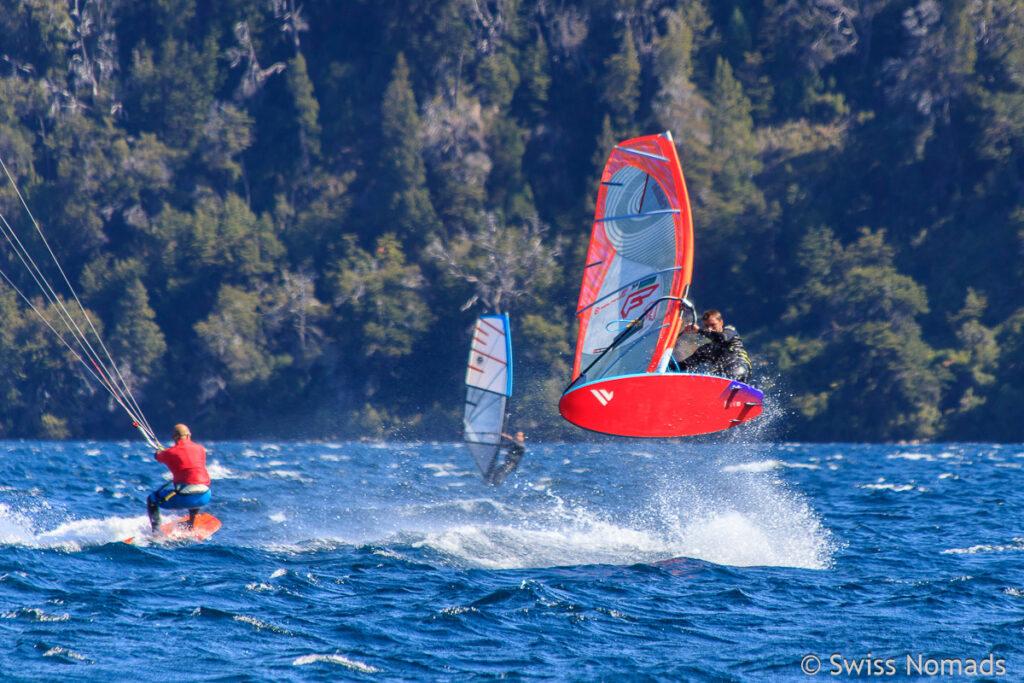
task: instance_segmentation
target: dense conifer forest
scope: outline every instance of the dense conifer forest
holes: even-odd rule
[[[479,312],[509,311],[516,355],[514,423],[536,439],[582,436],[557,415],[556,401],[569,379],[576,301],[601,166],[614,142],[640,134],[673,132],[691,196],[696,244],[692,298],[699,308],[719,308],[744,336],[760,386],[787,412],[774,437],[803,440],[1024,440],[1019,397],[1024,368],[1024,0],[304,0],[4,0],[0,12],[0,153],[158,433],[183,420],[202,438],[459,438],[462,385],[471,322]],[[0,285],[0,437],[91,438],[132,436],[127,419],[7,284]],[[0,192],[0,211],[20,235],[32,229],[9,183]],[[30,292],[22,265],[0,244],[0,269]]]

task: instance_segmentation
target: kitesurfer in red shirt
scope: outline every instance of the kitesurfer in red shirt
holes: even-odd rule
[[[211,494],[209,487],[211,480],[206,467],[206,452],[203,446],[191,440],[190,429],[182,423],[174,426],[173,437],[176,445],[155,454],[155,459],[168,467],[172,474],[172,480],[151,494],[147,500],[147,509],[154,533],[160,526],[160,508],[169,509],[189,509],[189,516],[187,524],[191,529],[200,507],[210,502]]]

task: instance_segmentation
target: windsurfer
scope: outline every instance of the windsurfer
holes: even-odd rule
[[[491,472],[488,481],[493,485],[500,485],[506,476],[516,469],[525,453],[525,439],[523,431],[517,431],[514,437],[502,432],[502,448],[507,450],[506,456],[504,461],[501,465],[494,468]]]
[[[203,446],[191,440],[190,429],[182,423],[174,426],[173,436],[176,445],[155,454],[155,459],[168,467],[172,474],[172,480],[152,493],[147,500],[147,509],[153,531],[157,531],[160,524],[160,508],[169,509],[188,509],[189,515],[187,525],[191,529],[200,507],[209,503],[211,496],[209,486],[211,480],[206,467],[206,452]]]
[[[723,317],[719,311],[711,309],[704,312],[702,316],[703,325],[699,328],[691,324],[683,328],[682,333],[687,334],[697,333],[710,340],[684,359],[680,360],[676,359],[676,365],[679,372],[690,372],[705,368],[714,374],[721,375],[744,383],[751,375],[751,366],[748,355],[743,346],[742,340],[735,327],[724,325]]]

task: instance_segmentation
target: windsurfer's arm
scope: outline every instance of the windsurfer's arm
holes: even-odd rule
[[[701,328],[699,331],[700,334],[713,342],[720,344],[726,343],[732,339],[736,334],[734,330],[733,331],[725,330],[720,332],[708,329],[709,328]]]

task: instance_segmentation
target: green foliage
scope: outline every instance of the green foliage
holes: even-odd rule
[[[490,125],[490,142],[492,165],[486,182],[487,195],[491,204],[510,216],[521,218],[536,214],[532,193],[524,174],[522,163],[526,150],[526,135],[513,119],[499,118]]]
[[[62,440],[67,439],[72,435],[67,425],[67,420],[45,412],[40,418],[40,434],[43,438],[53,440]]]
[[[387,209],[382,218],[404,237],[416,236],[421,240],[434,229],[437,218],[426,187],[426,171],[418,139],[421,126],[415,98],[409,79],[409,70],[403,55],[399,53],[381,104],[381,120],[380,181],[382,188],[382,205]]]
[[[104,340],[111,354],[118,362],[121,373],[142,379],[153,376],[157,370],[157,365],[166,351],[166,343],[163,333],[155,320],[155,313],[149,304],[147,291],[141,280],[143,269],[142,263],[134,259],[112,262],[108,258],[88,265],[82,275],[82,289],[96,309],[107,312],[106,327],[110,332]]]
[[[568,338],[568,331],[560,320],[552,320],[549,316],[537,314],[527,314],[513,319],[513,338],[516,379],[513,421],[517,429],[523,429],[536,438],[564,438],[566,434],[565,425],[551,420],[549,416],[557,409],[558,401],[567,384],[566,378],[571,371],[570,362],[572,350]]]
[[[885,241],[883,232],[862,231],[857,241],[844,246],[829,229],[810,230],[801,244],[800,257],[805,277],[790,297],[791,307],[784,318],[789,327],[805,331],[770,347],[777,365],[802,386],[793,403],[806,423],[805,430],[818,438],[830,433],[840,439],[855,440],[867,428],[886,439],[936,436],[940,426],[939,400],[943,389],[943,373],[937,372],[936,353],[922,338],[918,317],[929,311],[923,287],[895,269],[892,249]]]
[[[553,282],[560,245],[549,246],[544,243],[546,228],[536,219],[525,221],[521,226],[504,224],[495,214],[488,214],[480,227],[472,233],[463,232],[444,245],[439,239],[432,242],[427,252],[436,259],[454,279],[468,282],[475,291],[467,306],[479,300],[488,311],[502,312],[516,299],[532,294],[537,295]]]
[[[162,265],[168,274],[167,286],[172,291],[208,286],[212,282],[221,283],[250,284],[274,271],[276,261],[282,254],[282,247],[268,218],[255,216],[237,195],[229,195],[223,200],[212,195],[207,195],[197,201],[192,211],[188,214],[170,209],[165,210],[161,217],[158,236],[162,245]]]
[[[154,133],[171,146],[192,150],[202,138],[202,127],[210,113],[218,81],[217,58],[217,45],[212,33],[199,45],[169,40],[162,44],[157,54],[144,44],[134,53],[126,104],[134,120],[140,123],[140,128]]]
[[[753,178],[761,170],[761,163],[758,157],[753,121],[750,113],[751,105],[744,93],[741,84],[734,78],[732,69],[728,62],[721,58],[717,61],[711,96],[711,116],[710,123],[711,153],[715,161],[716,170],[713,179],[713,185],[721,200],[717,213],[724,222],[732,221],[743,209],[749,196],[758,192]]]
[[[950,434],[960,434],[971,438],[984,439],[984,434],[975,430],[975,425],[984,424],[984,414],[988,401],[987,397],[996,381],[1000,357],[1000,347],[997,341],[997,331],[983,324],[982,319],[988,305],[986,298],[969,287],[962,310],[947,316],[951,327],[955,330],[956,346],[946,352],[946,358],[941,364],[951,373],[953,380],[943,403],[947,422],[945,433]]]
[[[511,57],[507,52],[502,50],[487,56],[479,68],[478,78],[482,97],[485,103],[499,110],[505,110],[511,102],[520,81],[520,75]]]
[[[1019,0],[851,3],[675,0],[542,3],[427,0],[393,3],[312,0],[284,18],[276,2],[174,0],[102,3],[7,2],[0,14],[0,153],[127,380],[159,422],[205,416],[210,434],[302,433],[303,423],[350,436],[454,438],[469,303],[513,312],[517,386],[515,423],[549,439],[577,435],[557,417],[555,404],[569,377],[576,296],[599,174],[612,146],[627,137],[670,130],[678,146],[695,219],[694,300],[720,308],[746,333],[762,386],[793,396],[788,436],[805,439],[1024,439],[1014,390],[1024,383],[1024,207],[1024,17]],[[130,436],[124,416],[34,313],[6,285],[0,286],[0,436]],[[16,193],[3,182],[0,211],[21,237],[37,237]],[[6,250],[0,250],[0,269],[35,298],[28,271]],[[62,282],[37,240],[48,279]]]
[[[603,84],[602,100],[605,105],[613,129],[620,138],[634,137],[636,129],[636,114],[639,106],[640,88],[640,66],[633,36],[630,29],[626,26],[621,32],[619,49],[607,57],[604,64],[606,72]]]
[[[287,358],[276,358],[269,352],[260,309],[260,302],[258,294],[225,284],[219,291],[213,311],[203,320],[195,324],[195,330],[202,349],[213,361],[216,373],[223,377],[226,388],[244,388],[253,383],[266,381],[278,362],[287,362]]]
[[[551,76],[549,70],[549,54],[547,46],[542,36],[538,35],[534,44],[526,53],[525,63],[521,69],[520,85],[516,96],[519,103],[527,116],[534,117],[541,117],[547,112],[551,82]]]
[[[352,349],[353,357],[365,359],[379,364],[389,364],[410,354],[417,339],[429,329],[432,316],[423,298],[422,289],[424,283],[419,266],[408,263],[397,238],[391,233],[379,238],[372,253],[361,249],[352,235],[344,240],[343,253],[332,269],[331,289],[340,319],[350,332],[345,346]]]
[[[308,173],[312,158],[319,157],[321,149],[320,143],[319,104],[314,94],[314,87],[308,75],[306,60],[300,52],[288,61],[288,67],[285,71],[288,88],[294,102],[299,134],[299,144],[303,160],[302,169]]]

